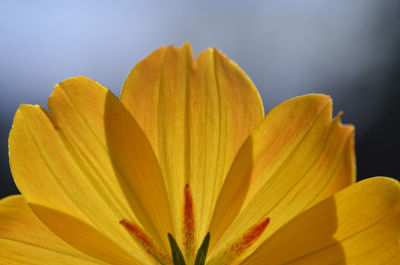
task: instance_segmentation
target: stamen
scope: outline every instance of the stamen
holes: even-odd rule
[[[188,260],[192,260],[194,258],[195,254],[195,224],[193,204],[193,199],[190,191],[189,184],[186,184],[184,190],[184,199],[185,197],[184,206],[184,216],[183,233],[184,237],[183,242],[185,250],[185,253]]]
[[[137,225],[128,221],[129,220],[123,219],[119,222],[119,223],[124,226],[126,230],[128,230],[132,236],[133,235],[136,240],[142,245],[146,252],[156,259],[159,263],[163,265],[167,265],[172,264],[172,263],[168,256],[163,253],[156,246],[151,238],[147,236],[147,234]]]
[[[233,260],[239,256],[255,242],[262,234],[263,233],[270,222],[270,218],[268,217],[259,223],[255,225],[248,229],[246,233],[242,235],[242,237],[231,245],[224,253],[221,258],[224,262],[221,264],[230,264]]]
[[[239,254],[242,254],[241,253],[252,245],[261,235],[263,233],[270,222],[270,218],[266,218],[266,219],[261,222],[261,223],[257,224],[252,227],[243,235],[241,239],[234,243],[231,247],[231,249],[236,251],[238,255]]]

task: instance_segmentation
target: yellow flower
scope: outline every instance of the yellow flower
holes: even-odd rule
[[[340,124],[340,117],[332,118],[331,100],[328,96],[315,94],[293,98],[272,109],[265,117],[261,99],[254,85],[239,67],[214,48],[200,53],[197,59],[193,59],[189,44],[181,48],[163,47],[151,54],[133,69],[125,83],[120,100],[98,83],[83,77],[72,78],[56,85],[48,103],[49,111],[37,106],[21,105],[15,116],[9,140],[10,164],[14,179],[22,195],[11,196],[0,201],[0,264],[53,264],[57,265],[96,264],[132,265],[143,264],[182,264],[181,258],[193,265],[199,252],[197,264],[215,265],[230,264],[306,265],[337,264],[400,264],[399,244],[400,226],[400,185],[393,179],[376,177],[355,184],[355,168],[353,138],[354,127]]]

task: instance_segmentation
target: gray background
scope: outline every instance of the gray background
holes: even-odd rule
[[[217,47],[238,63],[250,76],[260,91],[267,110],[289,98],[307,93],[325,93],[333,96],[335,112],[344,111],[344,122],[355,124],[357,128],[356,145],[359,179],[375,175],[400,176],[399,156],[400,142],[400,127],[398,122],[400,93],[400,29],[399,25],[400,1],[393,0],[363,0],[243,1],[15,1],[0,1],[0,151],[0,197],[17,192],[8,167],[7,140],[13,116],[19,104],[24,103],[45,105],[54,85],[70,76],[85,75],[103,84],[119,95],[121,86],[130,70],[136,63],[153,50],[162,45],[174,44],[179,46],[187,41],[191,42],[195,53],[210,46]]]

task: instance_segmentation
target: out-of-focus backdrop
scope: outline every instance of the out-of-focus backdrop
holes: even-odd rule
[[[71,76],[85,75],[105,85],[117,95],[131,67],[153,50],[162,45],[181,45],[187,41],[191,42],[195,53],[210,46],[217,47],[235,61],[246,71],[260,91],[267,111],[284,100],[306,93],[325,93],[333,96],[335,112],[344,111],[343,122],[356,124],[356,145],[359,179],[377,175],[400,177],[400,126],[399,122],[400,106],[400,0],[344,0],[332,1],[324,0],[284,1],[280,0],[262,1],[100,1],[41,1],[0,1],[0,198],[17,192],[9,170],[7,140],[14,113],[21,103],[46,105],[46,101],[55,84]]]

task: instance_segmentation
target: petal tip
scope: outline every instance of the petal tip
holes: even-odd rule
[[[96,82],[91,79],[85,76],[74,76],[76,77],[71,77],[64,80],[55,85],[55,87],[59,86],[60,88],[65,89],[66,89],[72,85],[76,84],[78,82]]]

